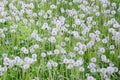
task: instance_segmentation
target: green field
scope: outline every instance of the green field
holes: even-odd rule
[[[0,80],[120,80],[120,0],[0,0]]]

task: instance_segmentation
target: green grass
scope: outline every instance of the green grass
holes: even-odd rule
[[[39,49],[35,49],[34,48],[35,52],[32,52],[37,55],[36,61],[34,63],[30,64],[30,66],[26,71],[23,69],[23,65],[21,66],[15,64],[11,67],[13,68],[8,68],[7,71],[3,72],[3,76],[0,76],[0,80],[32,80],[36,77],[40,80],[89,80],[91,79],[87,79],[86,74],[90,73],[90,76],[92,76],[97,80],[105,80],[102,73],[98,72],[94,72],[92,73],[88,67],[89,63],[91,63],[90,59],[94,57],[98,60],[95,63],[97,67],[95,68],[98,69],[105,68],[109,67],[109,63],[106,63],[101,60],[101,54],[98,53],[100,47],[104,47],[106,51],[103,53],[110,61],[110,62],[114,64],[114,66],[118,68],[118,69],[119,70],[111,75],[106,74],[109,76],[110,80],[119,80],[120,78],[120,74],[117,72],[120,71],[120,64],[118,56],[120,56],[120,44],[118,44],[113,40],[112,39],[112,34],[108,32],[108,29],[113,27],[112,25],[104,26],[104,23],[109,21],[110,19],[115,18],[120,24],[120,15],[117,11],[118,6],[119,8],[120,1],[118,0],[109,0],[107,1],[114,2],[117,4],[117,8],[115,9],[116,13],[115,15],[109,16],[107,14],[103,14],[103,12],[99,17],[95,16],[95,12],[90,12],[90,14],[78,8],[79,4],[80,5],[84,3],[74,3],[70,6],[68,3],[64,3],[60,0],[60,4],[58,6],[57,4],[57,0],[49,0],[45,3],[41,2],[43,0],[32,0],[34,1],[26,0],[21,0],[26,4],[33,3],[35,8],[33,10],[32,8],[33,13],[37,13],[42,10],[44,11],[43,15],[41,16],[34,17],[33,15],[29,15],[26,13],[23,14],[23,16],[19,16],[20,12],[16,13],[14,13],[21,18],[19,21],[15,21],[15,17],[12,13],[11,15],[10,9],[13,12],[22,10],[21,5],[20,5],[18,0],[15,0],[17,1],[13,3],[15,7],[16,6],[17,10],[13,10],[9,8],[9,4],[10,4],[12,0],[8,0],[8,4],[6,4],[4,8],[7,13],[7,16],[11,16],[13,20],[9,20],[4,22],[5,23],[0,22],[0,29],[6,28],[9,30],[2,32],[5,34],[5,38],[0,38],[0,64],[3,68],[5,66],[4,63],[4,58],[2,55],[6,53],[8,56],[8,58],[13,61],[15,56],[19,56],[25,63],[24,58],[28,57],[32,58],[32,54],[30,51],[30,47],[32,47],[36,44],[39,45]],[[51,37],[51,32],[53,28],[56,28],[56,25],[52,23],[53,19],[57,18],[58,21],[60,16],[66,17],[65,18],[65,24],[61,26],[59,26],[60,30],[57,28],[59,30],[55,36],[54,36],[56,39],[56,43],[52,43],[47,40],[43,40],[43,42],[39,41],[38,41],[34,38],[30,37],[34,30],[38,30],[38,36],[42,39]],[[98,30],[102,33],[98,36],[101,40],[97,42],[95,40],[95,44],[89,48],[87,48],[85,52],[84,50],[84,55],[80,55],[77,53],[79,52],[74,50],[74,47],[79,47],[76,45],[79,41],[82,44],[86,45],[92,40],[89,36],[90,33],[94,33],[97,29]],[[75,67],[75,66],[71,69],[67,69],[68,64],[66,64],[62,63],[64,58],[71,59],[72,59],[76,61],[80,58],[82,58],[84,62],[81,66],[85,67],[85,72],[80,72],[79,69],[80,65],[79,67]],[[71,10],[73,9],[77,11],[79,11],[77,15],[77,17],[81,20],[85,20],[84,25],[76,25],[76,28],[73,28],[72,25],[75,24],[75,19],[73,16],[69,16],[65,11],[65,13],[61,13],[60,9],[62,8]],[[68,27],[64,27],[69,31],[77,31],[80,36],[82,36],[88,40],[84,40],[77,38],[75,38],[73,34],[71,34],[66,31],[62,30],[66,23],[70,26]],[[44,52],[47,54],[48,51],[52,51],[52,54],[56,48],[56,46],[60,46],[58,49],[60,53],[56,55],[57,54],[47,55],[45,58],[41,57],[41,53]],[[111,8],[110,4],[107,8],[102,7],[102,6],[99,1],[96,0],[94,4],[95,5],[99,6],[99,9],[97,11],[101,12],[104,10],[109,9]],[[58,67],[52,67],[52,70],[47,67],[48,60],[49,61],[52,60],[58,63]],[[82,32],[87,26],[92,26],[92,27],[88,33],[87,32],[85,36],[83,36]],[[52,29],[50,30],[44,30],[43,31],[42,26],[44,23],[48,23],[48,26]],[[110,45],[115,45],[115,54],[110,54],[110,48],[109,50]],[[25,47],[29,50],[29,54],[24,54],[21,50],[22,47]],[[15,25],[19,27],[15,29],[16,33],[11,33],[11,26]],[[106,38],[106,36],[110,38],[106,44],[102,44],[102,39]],[[92,22],[89,24],[87,24],[87,18],[89,17],[93,17],[93,18]],[[57,5],[57,9],[50,9],[50,4],[52,4]],[[92,3],[90,0],[86,0],[90,3],[87,5],[93,9],[92,5]],[[69,54],[70,51],[76,55],[75,57],[71,57]],[[52,17],[48,18],[44,19],[44,15],[51,16]],[[66,42],[66,46],[61,46],[62,42]],[[53,12],[49,15],[47,13],[48,9],[49,10]],[[83,18],[80,17],[81,14],[85,14],[85,17]],[[65,37],[67,37],[71,40],[67,41],[65,41]],[[98,23],[96,25],[92,25],[92,23],[93,22],[94,22]],[[120,33],[120,29],[115,29],[116,31]],[[67,52],[63,53],[62,52],[63,48]],[[14,51],[14,47],[18,47],[18,49]],[[72,2],[72,0],[66,0],[64,1],[71,2]],[[24,8],[27,10],[31,10],[30,8]],[[27,20],[27,24],[23,19],[23,18]],[[34,20],[34,23],[30,22],[30,20]],[[0,13],[0,18],[4,17],[3,16],[2,17]],[[37,20],[38,21],[38,25],[36,25]],[[37,6],[39,5],[40,7]],[[1,37],[1,32],[0,35]]]

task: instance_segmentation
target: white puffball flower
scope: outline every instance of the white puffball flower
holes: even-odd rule
[[[50,6],[51,9],[56,9],[57,7],[57,6],[53,4],[51,5]]]
[[[32,58],[35,59],[37,58],[37,54],[32,54]]]
[[[30,47],[29,51],[30,49],[30,53],[34,53],[35,51],[36,50],[32,47]]]
[[[80,67],[79,70],[80,72],[84,72],[85,70],[85,68],[84,67]]]
[[[52,36],[57,35],[57,30],[52,30],[51,34]]]
[[[101,58],[103,62],[107,62],[107,57],[104,55],[102,55]]]
[[[103,39],[102,41],[103,43],[107,43],[109,41],[107,39]]]
[[[27,48],[23,47],[22,46],[21,50],[24,54],[28,54],[29,52]]]
[[[54,54],[59,54],[61,52],[57,49],[55,49],[54,52]]]
[[[23,66],[23,70],[27,70],[30,66],[29,64],[24,64]]]
[[[51,36],[52,37],[48,38],[48,41],[52,43],[55,43],[56,41],[55,37]]]
[[[65,37],[65,41],[68,42],[70,40],[69,37]]]
[[[80,49],[78,47],[74,47],[74,50],[77,51]]]
[[[57,67],[58,65],[58,63],[56,62],[54,62],[52,63],[53,67]]]
[[[110,54],[115,54],[115,51],[111,50],[113,51],[110,51]]]
[[[60,8],[61,13],[64,13],[65,12],[64,8]]]
[[[92,68],[91,67],[90,72],[95,73],[96,71],[96,69],[95,68]]]
[[[42,52],[44,53],[41,53],[41,57],[44,57],[42,58],[46,57],[46,53]]]
[[[61,46],[66,46],[66,43],[65,42],[61,42]]]
[[[74,64],[74,66],[77,66],[75,67],[80,66],[83,64],[83,59],[81,58],[77,60]]]
[[[85,53],[81,50],[79,51],[78,52],[79,55],[83,55]]]
[[[113,9],[111,12],[112,15],[115,15],[116,13],[115,9],[114,11]]]
[[[102,53],[105,53],[105,48],[101,47],[100,49],[99,47],[99,51]]]
[[[96,62],[96,58],[94,56],[92,59],[91,57],[91,62]]]
[[[116,47],[114,45],[109,45],[111,46],[108,48],[113,49]]]
[[[69,60],[65,58],[64,57],[63,62],[64,64],[68,64],[69,62]]]
[[[57,67],[58,65],[58,63],[54,61],[50,60],[49,62],[48,60],[47,66],[50,70],[52,67]]]
[[[76,54],[72,52],[69,52],[68,55],[72,58],[76,56]]]
[[[94,33],[90,33],[89,36],[91,38],[96,38],[96,35]]]
[[[0,28],[0,34],[3,33],[3,29]]]
[[[95,16],[96,14],[96,16],[100,16],[100,12],[96,12]]]
[[[109,74],[113,74],[114,72],[114,68],[112,67],[107,67],[107,73]]]
[[[67,69],[72,69],[74,67],[73,64],[68,64]]]
[[[116,43],[120,44],[120,32],[116,32],[115,36],[114,34],[114,39]]]
[[[32,46],[36,49],[40,48],[39,47],[39,46],[40,45],[36,44]]]
[[[91,76],[87,76],[87,80],[97,80],[95,78]]]
[[[101,68],[100,71],[101,73],[106,74],[107,70],[106,68]]]
[[[90,64],[89,62],[88,68],[95,68],[96,66],[96,64],[91,62]]]
[[[48,51],[47,54],[48,55],[52,55],[53,54],[52,51]]]
[[[25,57],[24,60],[24,64],[32,64],[30,62],[30,58],[29,57]]]

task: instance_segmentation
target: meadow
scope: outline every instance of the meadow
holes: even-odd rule
[[[0,80],[120,80],[120,0],[0,0]]]

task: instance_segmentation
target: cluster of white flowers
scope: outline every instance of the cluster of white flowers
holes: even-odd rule
[[[1,77],[4,73],[5,72],[7,71],[7,67],[6,66],[2,67],[0,64],[0,75]]]
[[[55,37],[51,36],[52,37],[48,38],[48,41],[52,43],[55,43],[56,41]]]
[[[38,30],[33,30],[33,31],[30,37],[35,39],[36,41],[43,42],[43,40],[38,34]]]
[[[87,79],[88,80],[97,80],[92,76],[88,76]]]
[[[49,60],[47,64],[47,66],[50,70],[52,67],[57,67],[58,65],[58,63],[54,61],[50,60]]]
[[[104,75],[104,79],[109,79],[109,75],[113,74],[114,73],[118,72],[118,68],[116,67],[110,66],[106,68],[103,68],[99,69],[99,72],[103,74]]]
[[[120,32],[116,32],[116,33],[113,37],[117,44],[118,43],[120,46]]]
[[[39,49],[39,45],[37,44],[35,44],[29,47],[30,54],[31,53],[35,53],[36,50]]]
[[[0,62],[0,76],[2,76],[4,72],[7,72],[7,68],[11,69],[15,67],[16,65],[20,67],[25,71],[30,68],[31,64],[36,63],[33,68],[39,66],[42,70],[41,65],[50,69],[55,68],[60,69],[59,66],[66,66],[67,69],[71,70],[71,74],[67,74],[72,76],[72,68],[75,72],[77,70],[78,73],[85,73],[84,79],[89,80],[97,80],[97,77],[92,76],[92,74],[101,74],[97,76],[103,77],[105,80],[109,80],[113,76],[119,76],[118,71],[120,74],[119,67],[116,61],[119,61],[120,57],[119,51],[120,41],[120,25],[118,20],[116,17],[120,11],[120,6],[117,7],[117,3],[115,3],[109,0],[56,0],[50,1],[44,0],[38,1],[40,0],[26,0],[28,1],[20,0],[22,1],[16,0],[2,0],[0,3],[0,54],[5,52],[6,53],[10,53],[10,55],[3,54],[3,62]],[[37,76],[32,80],[38,80]],[[40,74],[36,71],[35,75]],[[48,71],[44,71],[45,73]]]
[[[4,63],[3,61],[4,66],[7,66],[7,68],[12,68],[16,65],[22,68],[23,70],[24,71],[29,68],[31,64],[35,63],[37,60],[37,55],[36,54],[32,54],[32,58],[28,57],[26,57],[23,59],[22,59],[18,56],[14,56],[14,59],[11,59],[6,56],[4,56]]]
[[[45,30],[50,30],[51,29],[48,24],[49,23],[45,23],[42,25],[42,29]]]
[[[11,33],[15,33],[17,28],[18,28],[18,25],[12,25],[14,26],[10,26],[10,31]]]
[[[5,38],[4,30],[1,28],[0,29],[0,38]]]
[[[22,47],[21,50],[24,54],[28,54],[29,52],[29,51],[26,47]]]

